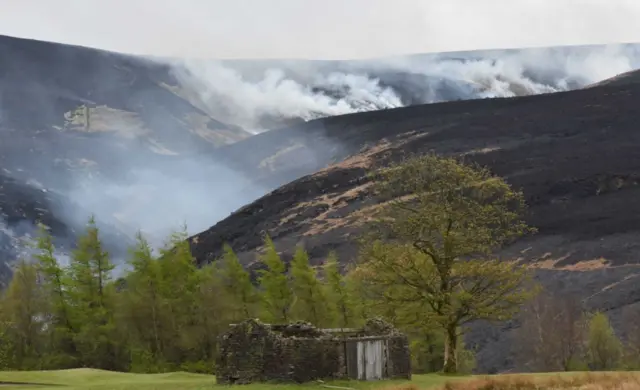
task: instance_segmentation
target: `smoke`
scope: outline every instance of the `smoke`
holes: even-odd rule
[[[172,62],[174,76],[192,101],[223,122],[235,124],[253,132],[263,131],[277,120],[295,119],[308,120],[321,117],[451,100],[519,96],[563,91],[578,88],[640,67],[640,45],[607,45],[600,46],[452,53],[398,57],[374,60],[323,62],[278,61],[264,62],[235,62],[188,60]]]
[[[603,79],[640,67],[640,45],[609,45],[607,46],[451,53],[409,56],[357,61],[214,61],[170,60],[171,74],[179,86],[178,94],[186,98],[220,124],[236,125],[254,133],[316,118],[449,100],[529,95],[580,88]],[[183,101],[152,84],[131,97],[136,107],[143,107],[148,129],[127,114],[103,116],[97,126],[117,132],[100,131],[83,138],[63,132],[51,132],[38,135],[24,134],[24,145],[37,146],[38,154],[28,154],[8,148],[2,154],[9,156],[0,168],[10,171],[36,192],[44,190],[65,200],[50,206],[59,219],[79,233],[92,213],[102,225],[105,243],[116,250],[115,257],[121,263],[126,256],[126,247],[137,230],[141,230],[156,248],[161,247],[169,233],[186,224],[191,234],[203,231],[241,207],[273,189],[270,185],[258,184],[258,178],[232,167],[251,163],[250,170],[260,171],[251,155],[227,155],[213,148],[201,148],[204,141],[190,133],[176,131],[174,117],[182,117],[184,108],[176,108]],[[0,224],[0,246],[20,247],[18,237],[33,235],[34,228],[25,216],[25,224]],[[94,88],[131,88],[109,78],[110,72],[100,70],[90,78],[105,83]],[[332,143],[315,139],[308,144],[320,154],[333,148],[318,142]],[[70,161],[69,166],[53,169],[51,161]],[[305,167],[303,159],[317,157],[296,155],[294,164]],[[55,112],[43,98],[42,110]],[[127,108],[121,93],[115,101]],[[279,181],[293,180],[298,177],[282,176]],[[166,112],[175,109],[176,115],[167,117]],[[281,139],[283,149],[289,140]],[[51,86],[43,85],[42,89],[48,91]]]
[[[40,252],[36,247],[36,241],[38,230],[36,226],[31,221],[23,220],[14,223],[9,226],[5,220],[0,217],[0,263],[3,263],[6,269],[2,268],[3,264],[0,264],[0,275],[10,273],[11,270],[10,265],[17,259],[21,259],[27,261],[33,261]],[[69,265],[70,252],[69,248],[55,247],[54,256],[62,267]],[[4,281],[0,276],[0,283]],[[7,256],[3,259],[1,256]]]
[[[210,159],[194,157],[172,162],[170,170],[151,165],[130,165],[126,181],[100,180],[91,182],[79,180],[65,194],[72,202],[81,206],[83,210],[90,210],[98,220],[115,227],[129,237],[133,237],[137,231],[142,232],[155,249],[162,247],[170,233],[180,231],[185,224],[190,234],[201,232],[227,216],[233,211],[265,193],[267,189],[254,184],[240,173],[232,170]],[[77,213],[78,208],[70,208],[67,213],[67,218],[77,221],[86,220],[86,216]]]
[[[218,62],[185,61],[184,66],[175,66],[173,72],[181,86],[197,99],[199,105],[205,108],[208,113],[224,122],[238,125],[250,131],[263,131],[261,122],[266,118],[297,118],[305,120],[369,110],[403,106],[400,98],[389,88],[382,87],[378,80],[370,78],[365,74],[347,74],[339,72],[313,75],[311,79],[303,83],[288,77],[284,69],[276,68],[269,68],[265,70],[262,78],[254,82],[247,80],[243,74]],[[322,88],[336,92],[339,96],[331,96],[327,93],[317,92],[313,88]]]

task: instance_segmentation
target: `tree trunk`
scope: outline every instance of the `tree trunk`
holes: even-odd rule
[[[453,325],[449,325],[446,330],[445,335],[445,342],[444,363],[443,372],[446,374],[453,374],[457,373],[457,340],[458,336],[457,331],[457,326]]]

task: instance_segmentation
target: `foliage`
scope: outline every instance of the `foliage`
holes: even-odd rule
[[[462,338],[460,337],[457,350],[458,360],[458,373],[467,375],[472,374],[475,369],[477,364],[475,354],[473,350],[466,348],[465,344]]]
[[[492,252],[531,230],[520,217],[525,207],[522,193],[515,191],[501,179],[492,175],[485,169],[460,163],[454,159],[428,155],[409,159],[381,171],[374,176],[374,190],[384,202],[364,247],[359,266],[354,272],[381,292],[377,298],[385,306],[402,305],[402,312],[423,313],[421,322],[439,326],[445,334],[444,372],[457,372],[456,352],[460,327],[475,320],[507,320],[517,313],[521,304],[533,295],[524,287],[529,278],[529,272],[522,266],[492,258]]]
[[[266,266],[266,270],[260,270],[259,283],[263,293],[264,316],[267,321],[275,323],[288,323],[291,319],[291,308],[294,298],[289,279],[286,273],[286,267],[280,256],[277,252],[273,242],[270,237],[265,236],[265,253],[261,258],[262,263]]]
[[[234,251],[229,245],[225,244],[223,249],[224,253],[223,257],[218,263],[217,275],[220,279],[221,289],[231,317],[231,321],[236,322],[249,318],[255,317],[257,313],[256,311],[259,300],[259,296],[254,286],[251,281],[249,273],[243,267]]]
[[[587,350],[590,368],[599,371],[609,371],[621,368],[623,349],[622,344],[615,334],[607,316],[603,313],[597,312],[590,317],[589,321],[587,343]]]
[[[337,255],[333,252],[330,253],[324,266],[325,288],[328,303],[331,306],[329,310],[334,314],[335,325],[340,328],[348,328],[354,326],[356,321],[356,312],[353,292],[346,279],[340,271]]]
[[[130,249],[128,263],[129,271],[117,280],[113,279],[114,265],[101,243],[99,230],[92,217],[65,267],[60,264],[53,240],[46,227],[40,226],[32,262],[20,261],[11,283],[0,300],[0,369],[46,369],[88,367],[155,373],[182,370],[201,373],[214,373],[218,336],[232,323],[263,314],[274,320],[304,319],[321,326],[334,327],[338,322],[337,311],[341,310],[343,320],[354,322],[354,305],[351,299],[353,289],[339,272],[335,255],[327,265],[325,278],[321,279],[310,265],[305,251],[298,250],[289,273],[269,238],[265,243],[267,251],[263,259],[268,268],[260,275],[261,288],[256,287],[230,246],[225,246],[222,259],[198,269],[191,254],[185,229],[171,235],[164,248],[154,251],[141,233],[136,234],[136,244]]]
[[[42,310],[41,305],[43,301],[42,292],[37,283],[37,268],[22,259],[15,270],[13,278],[6,291],[2,307],[4,327],[4,335],[3,342],[10,342],[7,346],[9,356],[5,356],[7,366],[16,365],[32,369],[37,368],[35,360],[41,353],[39,346],[43,335],[42,328],[43,324],[39,320],[38,315]]]
[[[322,327],[330,326],[333,320],[327,300],[321,281],[319,280],[315,269],[310,265],[307,253],[299,246],[295,253],[291,266],[291,287],[295,298],[292,308],[292,317],[296,320],[306,321]]]

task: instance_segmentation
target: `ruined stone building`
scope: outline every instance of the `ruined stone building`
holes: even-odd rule
[[[369,320],[362,329],[318,329],[307,323],[296,323],[288,325],[268,325],[256,320],[248,320],[238,324],[232,325],[229,331],[221,336],[216,372],[217,382],[221,384],[242,384],[271,381],[301,383],[320,379],[324,380],[341,379],[371,380],[386,379],[410,379],[411,375],[409,344],[407,337],[391,326],[380,320]]]

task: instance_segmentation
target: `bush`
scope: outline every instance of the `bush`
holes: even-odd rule
[[[602,313],[595,313],[589,320],[587,347],[589,362],[589,366],[594,370],[615,370],[621,367],[623,351],[622,344],[614,332],[606,315]]]
[[[175,371],[175,367],[172,365],[153,356],[149,351],[143,350],[133,350],[131,353],[131,360],[130,371],[136,373],[161,373]]]
[[[459,350],[458,355],[458,374],[469,375],[473,373],[477,366],[477,363],[474,351],[464,347],[464,343]]]
[[[214,362],[208,361],[204,361],[200,360],[200,361],[191,362],[187,362],[183,363],[180,367],[181,370],[186,372],[202,374],[211,374],[211,375],[215,374],[215,366]]]

